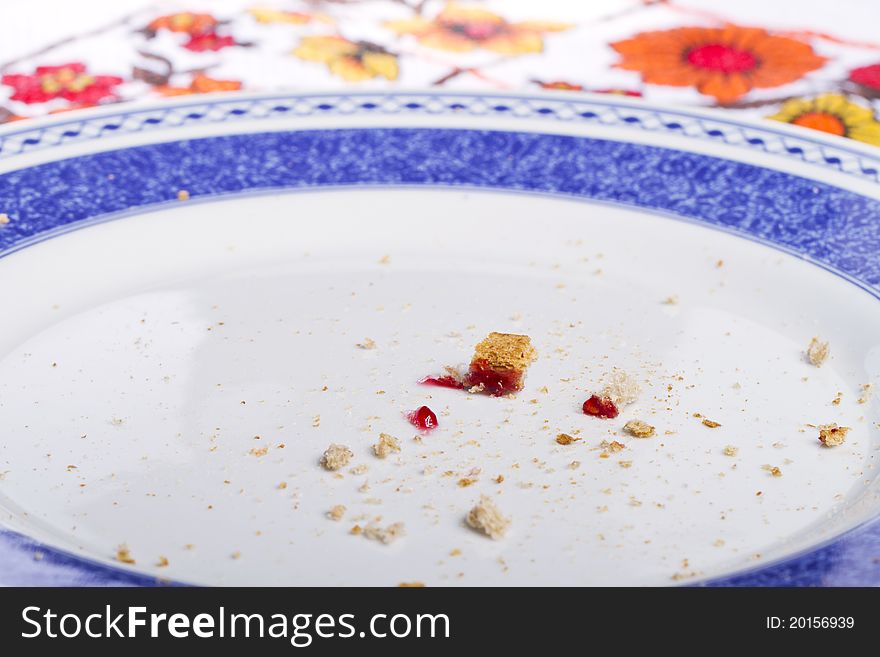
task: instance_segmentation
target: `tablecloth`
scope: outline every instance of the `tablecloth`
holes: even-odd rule
[[[461,2],[442,0],[187,0],[183,2],[35,0],[3,4],[0,30],[0,123],[106,104],[143,102],[171,96],[241,90],[251,91],[416,88],[583,91],[620,94],[671,104],[717,107],[732,114],[765,117],[880,146],[880,3],[873,0],[740,0],[492,0]]]

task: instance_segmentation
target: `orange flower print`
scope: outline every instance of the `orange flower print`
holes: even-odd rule
[[[397,79],[399,72],[397,56],[378,45],[363,41],[354,42],[339,36],[309,36],[303,38],[293,54],[305,61],[319,62],[325,64],[331,72],[349,82],[357,82],[379,77],[391,80]]]
[[[150,22],[144,30],[149,34],[155,35],[159,31],[164,29],[172,32],[188,34],[192,36],[205,34],[214,32],[219,24],[218,20],[209,14],[199,13],[183,12],[159,17]]]
[[[155,88],[156,92],[164,96],[176,96],[205,93],[229,91],[236,91],[241,89],[243,83],[233,80],[221,80],[212,78],[200,73],[194,75],[189,86],[185,87],[177,87],[166,85],[159,86]]]
[[[543,37],[545,33],[563,31],[569,28],[570,24],[543,22],[530,22],[510,23],[500,16],[479,7],[461,5],[450,1],[432,21],[421,17],[386,23],[386,27],[401,35],[413,35],[423,46],[454,52],[467,52],[481,48],[507,56],[542,52],[544,47]]]
[[[878,146],[880,146],[880,123],[870,108],[853,102],[840,94],[824,94],[812,99],[795,99],[784,103],[778,112],[768,118],[849,138]]]
[[[800,79],[807,73],[819,68],[826,62],[826,58],[817,55],[808,44],[786,37],[773,36],[763,29],[729,25],[723,28],[690,27],[640,33],[633,38],[610,44],[623,57],[617,66],[623,69],[640,72],[644,83],[675,86],[694,86],[699,93],[714,97],[719,104],[731,104],[754,88],[777,87]]]

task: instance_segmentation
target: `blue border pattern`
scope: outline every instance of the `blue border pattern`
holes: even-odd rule
[[[172,127],[260,120],[284,117],[370,115],[461,115],[476,117],[529,119],[617,127],[670,134],[737,147],[804,162],[873,182],[880,182],[880,152],[857,148],[855,144],[842,139],[831,139],[810,130],[793,130],[767,122],[759,127],[717,115],[668,108],[658,109],[638,101],[627,101],[609,96],[590,96],[586,94],[450,94],[446,92],[386,93],[351,92],[343,95],[326,93],[253,97],[225,94],[209,101],[179,102],[156,108],[138,109],[83,119],[63,119],[46,126],[8,130],[0,139],[0,160],[55,146]]]
[[[176,202],[177,190],[186,189],[195,200],[258,191],[312,189],[346,186],[440,186],[522,191],[630,205],[680,216],[742,234],[808,257],[877,291],[880,286],[880,201],[824,183],[754,165],[673,149],[586,137],[494,130],[398,127],[296,130],[169,141],[100,152],[32,166],[0,175],[0,208],[13,219],[0,229],[0,257],[64,230],[102,218]],[[880,521],[874,521],[826,545],[770,566],[711,581],[711,585],[779,585],[880,584],[880,566],[870,553],[880,545]],[[39,552],[44,578],[32,576],[22,583],[147,585],[163,583],[151,577],[91,562],[0,529],[0,551],[10,568]],[[51,134],[44,129],[7,132],[0,142],[0,158],[73,140],[103,137],[112,125],[144,129],[143,111],[104,117],[55,125]],[[844,158],[836,145],[811,163],[869,178],[880,170],[880,160],[855,151]],[[243,119],[219,101],[202,115],[188,106],[175,106],[174,111],[199,122],[210,114]],[[444,99],[432,95],[455,114],[460,97]],[[372,112],[381,108],[358,97],[359,111]],[[328,112],[339,107],[319,102],[311,111]],[[302,98],[293,98],[287,104],[303,113]],[[622,106],[613,110],[625,120],[631,110]],[[787,151],[783,155],[794,157],[820,151]],[[773,130],[764,135],[762,146],[773,143]],[[748,126],[740,128],[745,136],[761,131]],[[100,124],[98,131],[85,129],[91,120]],[[547,100],[533,101],[537,113]],[[495,97],[492,111],[503,111]],[[424,109],[404,106],[404,112]],[[745,147],[758,147],[746,138]],[[274,99],[259,101],[272,106]]]

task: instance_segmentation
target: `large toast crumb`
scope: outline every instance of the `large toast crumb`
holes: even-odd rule
[[[646,422],[639,420],[631,420],[624,425],[624,430],[634,437],[643,438],[648,438],[655,435],[655,427],[646,423]]]
[[[499,540],[504,536],[511,523],[510,519],[503,516],[501,512],[494,503],[490,497],[482,495],[479,502],[469,512],[466,517],[466,523],[472,528],[484,533],[494,540]]]
[[[371,447],[378,458],[384,459],[392,453],[396,453],[401,451],[400,444],[397,438],[385,433],[380,433],[378,442]]]
[[[839,426],[835,423],[823,425],[818,425],[819,433],[819,441],[827,447],[831,447],[838,446],[844,443],[846,435],[850,429],[849,427],[843,427]]]
[[[537,353],[531,343],[529,336],[503,333],[491,332],[486,338],[476,345],[472,362],[484,361],[493,369],[524,371],[537,357]]]
[[[813,366],[820,367],[828,357],[830,353],[830,347],[828,342],[821,342],[815,335],[811,340],[806,350],[806,358]]]
[[[323,454],[321,458],[320,463],[326,470],[335,471],[347,465],[353,456],[353,452],[346,446],[338,444],[331,444]]]

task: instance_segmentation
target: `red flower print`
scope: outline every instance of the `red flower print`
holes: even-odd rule
[[[190,38],[182,47],[195,52],[212,51],[217,51],[227,47],[246,44],[239,44],[232,36],[226,35],[220,35],[213,32],[201,34],[193,34]]]
[[[854,83],[860,86],[871,95],[876,95],[880,94],[880,63],[872,65],[866,66],[854,69],[849,73],[849,80]]]
[[[105,99],[118,99],[114,88],[123,82],[122,78],[115,76],[96,76],[88,73],[83,63],[70,63],[59,66],[45,66],[37,67],[34,73],[29,75],[15,74],[3,76],[0,82],[13,88],[14,92],[9,99],[29,104],[46,102],[58,98],[62,98],[78,105],[93,105]]]

